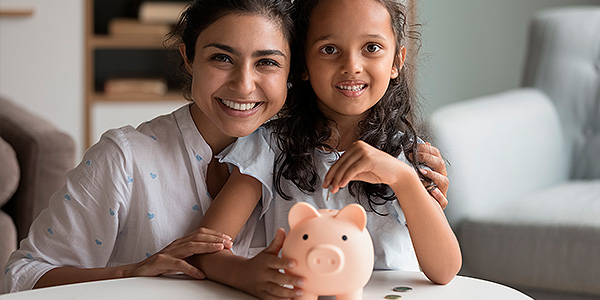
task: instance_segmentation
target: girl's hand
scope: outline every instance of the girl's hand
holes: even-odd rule
[[[295,265],[295,261],[278,257],[278,254],[282,247],[285,236],[285,231],[281,228],[279,228],[273,241],[266,249],[254,257],[248,260],[241,272],[243,274],[241,279],[244,284],[242,288],[244,291],[261,299],[289,299],[303,295],[303,290],[296,288],[304,285],[304,279],[290,274],[281,273],[279,270],[292,269]],[[283,285],[293,285],[295,288],[284,287]]]
[[[228,249],[232,247],[232,239],[228,236],[207,228],[202,227],[181,238],[177,239],[160,251],[140,262],[132,265],[127,276],[157,276],[165,274],[174,274],[180,272],[197,279],[203,279],[206,277],[204,273],[187,262],[186,258],[196,254],[213,253],[224,249]]]
[[[368,144],[362,141],[356,141],[345,152],[330,168],[325,177],[322,186],[324,188],[329,188],[332,193],[336,193],[341,188],[346,186],[351,181],[358,180],[376,184],[380,183],[390,185],[398,182],[402,180],[402,176],[408,172],[416,173],[410,166],[385,152],[375,148]]]
[[[424,144],[418,144],[418,163],[427,165],[432,170],[421,169],[421,173],[426,177],[432,180],[438,187],[430,191],[430,193],[434,199],[438,202],[443,210],[448,204],[447,197],[447,193],[449,186],[449,180],[447,176],[446,164],[440,153],[439,149],[433,146],[429,142]]]

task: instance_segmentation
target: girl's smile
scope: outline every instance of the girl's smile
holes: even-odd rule
[[[341,93],[347,97],[354,98],[361,96],[365,90],[368,86],[369,85],[362,81],[349,80],[347,81],[343,81],[337,84],[336,87],[340,92]]]

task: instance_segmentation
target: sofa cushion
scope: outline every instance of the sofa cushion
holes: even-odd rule
[[[3,206],[3,210],[12,217],[17,229],[17,235],[19,240],[26,237],[30,226],[33,221],[42,210],[47,207],[52,194],[65,184],[65,173],[74,166],[74,142],[71,137],[60,131],[48,121],[13,102],[0,97],[0,136],[11,145],[17,155],[21,174],[19,186],[10,201]]]
[[[552,290],[594,294],[600,294],[600,286],[597,281],[600,276],[600,257],[598,253],[600,246],[600,180],[568,182],[535,192],[497,207],[497,212],[484,214],[467,219],[459,229],[458,235],[463,253],[463,274],[487,279],[511,285]]]
[[[13,149],[7,142],[0,138],[0,166],[2,166],[2,172],[0,172],[0,207],[9,200],[16,190],[19,182],[20,172],[18,164],[16,155]]]
[[[4,271],[3,266],[6,264],[11,253],[17,249],[17,235],[16,228],[12,219],[9,215],[4,212],[0,210],[0,241],[2,241],[0,244],[0,267],[3,273]]]

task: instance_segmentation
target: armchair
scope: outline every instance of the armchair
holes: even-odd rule
[[[522,88],[453,104],[440,108],[432,114],[430,121],[434,141],[449,162],[450,186],[448,197],[450,203],[446,210],[448,218],[459,239],[463,255],[463,274],[503,283],[522,290],[536,299],[600,299],[600,6],[558,8],[542,11],[535,16],[531,25],[529,44]]]
[[[65,184],[66,171],[74,167],[75,145],[71,137],[60,131],[54,126],[43,119],[10,101],[0,97],[0,208],[0,269],[6,262],[10,254],[16,249],[18,241],[26,237],[31,224],[41,211],[48,206],[50,196]]]

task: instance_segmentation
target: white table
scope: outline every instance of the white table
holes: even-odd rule
[[[141,299],[147,300],[160,299],[175,299],[179,300],[188,299],[200,300],[205,299],[256,299],[251,296],[215,282],[207,280],[196,280],[180,276],[171,277],[141,277],[101,281],[68,285],[1,295],[1,300],[15,300],[38,299],[50,300],[75,299],[106,299],[115,300],[124,299],[128,300]],[[460,276],[455,277],[448,285],[443,286],[432,284],[422,273],[398,271],[375,271],[369,283],[365,288],[363,299],[384,299],[384,296],[392,294],[401,295],[403,300],[436,299],[453,300],[484,299],[515,300],[531,298],[511,288],[487,281]],[[391,289],[398,286],[407,286],[412,287],[413,291],[406,293],[395,292]]]

